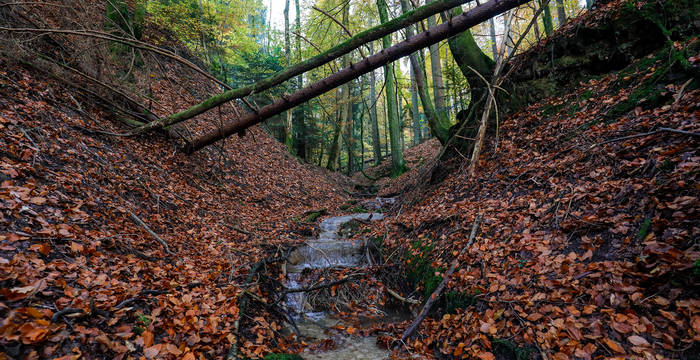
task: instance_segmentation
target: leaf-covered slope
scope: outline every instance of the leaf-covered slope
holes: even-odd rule
[[[5,59],[0,59],[0,212],[0,352],[12,358],[74,356],[93,358],[116,358],[126,356],[182,356],[189,354],[225,355],[232,343],[231,328],[238,317],[237,296],[250,264],[275,253],[280,245],[303,238],[290,224],[292,219],[306,210],[322,208],[333,209],[344,197],[342,179],[315,167],[302,165],[260,128],[253,128],[245,137],[233,139],[190,157],[179,153],[170,141],[159,135],[148,138],[128,138],[99,134],[94,129],[118,132],[120,128],[103,109],[92,105],[92,99]],[[166,106],[179,106],[172,94],[176,91],[165,78],[154,86],[155,100]],[[261,341],[246,347],[252,351],[265,351],[276,334],[270,332],[278,323],[260,330]],[[133,220],[132,213],[166,242],[173,254],[167,254],[155,238]],[[211,119],[204,119],[190,129],[211,127]],[[233,116],[230,111],[211,116]],[[167,75],[179,79],[174,70]]]
[[[579,359],[602,358],[694,358],[700,338],[699,262],[700,206],[698,135],[700,131],[700,92],[691,73],[698,70],[698,38],[692,38],[643,57],[625,69],[580,83],[575,91],[542,101],[504,119],[497,150],[492,140],[478,165],[477,177],[469,181],[465,169],[451,173],[440,186],[427,192],[420,201],[377,225],[376,236],[386,235],[384,246],[404,248],[403,260],[409,273],[430,294],[453,258],[467,242],[471,225],[477,215],[483,215],[480,235],[461,260],[436,316],[423,322],[419,336],[409,342],[409,348],[427,358]]]

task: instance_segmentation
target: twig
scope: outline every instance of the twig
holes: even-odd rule
[[[128,211],[132,220],[142,227],[162,245],[165,249],[166,253],[170,255],[174,255],[174,253],[170,251],[168,244],[161,238],[155,232],[149,228],[147,224],[140,219],[136,214],[130,211]]]
[[[341,284],[347,282],[355,277],[365,275],[363,274],[353,274],[338,280],[323,283],[308,287],[302,288],[287,288],[284,290],[284,294],[303,292],[308,292],[322,289]]]
[[[409,303],[415,305],[420,304],[420,301],[413,299],[403,297],[399,294],[393,290],[387,287],[385,287],[386,291],[395,298],[403,302]]]
[[[476,237],[477,231],[478,231],[482,216],[478,215],[474,221],[468,242],[454,259],[449,269],[445,274],[442,281],[430,297],[423,307],[420,314],[418,316],[406,330],[402,335],[401,340],[404,341],[409,338],[418,327],[422,321],[427,315],[434,302],[439,298],[441,293],[449,281],[451,276],[459,263],[459,257],[463,254],[470,248]]]
[[[65,316],[72,314],[76,314],[78,313],[83,314],[83,310],[82,309],[74,308],[65,308],[65,309],[58,311],[52,316],[51,321],[51,322],[55,323]]]
[[[691,136],[700,137],[700,133],[670,128],[665,128],[663,127],[656,130],[645,133],[638,134],[621,137],[612,139],[599,143],[592,145],[589,150],[602,145],[614,142],[621,141],[641,137],[653,135],[664,132],[669,132],[674,133]]]
[[[160,295],[165,294],[168,292],[164,290],[143,290],[135,297],[127,299],[121,302],[114,307],[115,310],[118,310],[140,299],[142,296],[147,295]]]

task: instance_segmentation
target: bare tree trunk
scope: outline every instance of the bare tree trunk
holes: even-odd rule
[[[419,34],[405,41],[385,49],[381,52],[343,69],[292,94],[284,96],[271,104],[267,105],[252,113],[244,115],[236,121],[226,124],[222,128],[213,130],[195,139],[185,147],[184,151],[190,153],[200,149],[219,140],[243,131],[247,128],[333,89],[377,68],[385,65],[420,49],[459,34],[473,26],[487,20],[493,16],[516,7],[527,2],[527,0],[492,0],[458,16],[452,17],[449,21],[437,26],[433,30]]]
[[[324,52],[300,63],[280,71],[269,77],[259,81],[254,84],[235,89],[213,96],[197,105],[180,112],[144,125],[129,132],[129,135],[136,135],[146,132],[159,129],[187,120],[229,101],[265,91],[286,81],[298,75],[326,64],[352,51],[369,42],[374,41],[414,23],[425,19],[429,16],[448,10],[470,0],[438,0],[414,10],[407,14],[380,25],[364,31]]]
[[[412,65],[410,69],[411,85],[412,120],[413,132],[413,146],[420,144],[421,140],[421,136],[420,121],[419,117],[420,115],[418,105],[418,92],[413,68]]]
[[[291,65],[290,46],[289,10],[290,0],[285,0],[284,17],[284,24],[285,52],[286,64],[288,67]],[[292,124],[292,116],[293,112],[290,108],[285,115],[285,121],[283,122],[285,138],[284,136],[284,142],[289,152],[293,154],[294,148],[293,149]]]
[[[409,55],[410,63],[417,90],[420,97],[424,112],[428,121],[431,132],[442,144],[446,143],[449,133],[450,124],[444,112],[436,111],[431,100],[425,78],[425,65],[421,58],[417,57],[418,53],[415,52]],[[401,3],[403,11],[408,11],[409,5],[408,0],[401,0]],[[413,37],[413,26],[407,29],[407,37]]]
[[[556,0],[557,8],[558,27],[562,26],[566,23],[567,19],[564,5],[563,0]]]
[[[396,96],[397,88],[394,76],[394,64],[390,63],[384,66],[384,73],[386,82],[385,91],[387,102],[387,113],[389,128],[390,143],[392,159],[392,175],[397,176],[405,171],[405,166],[402,149],[400,135],[399,111]],[[377,5],[381,24],[389,22],[387,5],[385,0],[377,0]],[[384,51],[392,47],[391,35],[387,35],[382,40]]]
[[[369,75],[370,88],[369,95],[369,103],[370,108],[368,108],[369,115],[372,131],[372,141],[374,157],[374,164],[378,166],[382,159],[380,138],[378,124],[377,105],[376,82],[376,77],[374,71],[371,71]],[[371,42],[369,45],[370,56],[374,55]]]
[[[349,85],[346,83],[338,89],[339,95],[339,118],[336,124],[331,149],[329,153],[329,157],[327,167],[330,170],[337,170],[338,168],[339,159],[341,144],[341,135],[348,121],[348,109],[350,98],[349,89]],[[347,25],[349,21],[349,2],[343,10],[343,14],[342,19],[343,25]],[[342,59],[342,67],[345,68],[350,64],[350,54],[345,54]]]
[[[492,57],[495,62],[499,61],[498,60],[497,58],[498,56],[497,46],[496,39],[495,26],[494,19],[492,18],[490,19],[489,20],[489,25],[490,37],[492,44]]]
[[[296,136],[294,136],[294,143],[296,154],[301,159],[306,160],[306,130],[305,121],[306,114],[304,105],[299,107],[296,118],[294,120],[294,125]],[[299,0],[295,0],[296,18],[296,33],[301,35],[300,7]],[[302,58],[301,40],[297,35],[296,39],[297,57],[297,62],[301,62]],[[296,84],[296,90],[304,88],[303,74],[298,74]]]
[[[440,58],[440,48],[439,43],[429,46],[431,67],[431,74],[433,82],[433,88],[435,108],[438,113],[441,113],[445,111],[445,90],[442,73],[442,68]],[[436,16],[431,16],[427,18],[428,24],[428,29],[433,28],[437,25]]]

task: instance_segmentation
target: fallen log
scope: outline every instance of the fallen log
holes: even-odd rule
[[[496,15],[516,7],[527,2],[527,0],[492,0],[450,20],[367,58],[289,95],[285,95],[271,104],[263,107],[204,135],[187,144],[183,150],[187,153],[192,153],[219,140],[243,131],[247,128],[292,108],[384,65],[401,58],[421,49],[460,33]],[[201,103],[201,113],[216,105]],[[212,98],[204,103],[214,102],[220,104],[226,101],[217,102]]]
[[[352,51],[369,42],[374,41],[438,13],[445,11],[470,1],[471,0],[441,0],[429,3],[392,20],[364,31],[326,51],[318,55],[283,70],[254,84],[231,90],[218,94],[191,108],[150,123],[131,131],[129,135],[135,135],[169,126],[186,120],[203,113],[226,102],[237,99],[267,90],[301,74],[330,62]]]

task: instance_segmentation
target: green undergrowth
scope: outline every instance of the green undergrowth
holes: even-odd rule
[[[665,105],[673,99],[666,91],[665,86],[668,82],[677,83],[682,83],[693,75],[687,73],[689,66],[687,59],[697,46],[692,46],[682,50],[677,50],[672,44],[654,54],[651,58],[645,58],[624,70],[619,75],[620,79],[614,83],[610,90],[615,91],[632,84],[635,80],[631,79],[635,73],[642,73],[649,69],[653,70],[652,75],[641,81],[627,99],[616,104],[604,116],[605,120],[611,121],[625,115],[637,107],[644,109],[650,109]],[[698,87],[698,80],[696,79],[690,83],[690,90]]]
[[[428,299],[441,283],[443,279],[442,275],[445,273],[446,269],[442,267],[438,268],[432,266],[431,256],[433,252],[435,245],[428,240],[425,244],[418,240],[411,244],[412,248],[417,251],[408,257],[407,262],[409,266],[407,279],[412,286],[417,289],[423,287],[423,296],[424,300]],[[475,294],[471,294],[454,291],[446,291],[436,303],[435,309],[440,313],[454,313],[458,310],[474,305],[475,301]]]
[[[494,355],[498,358],[512,359],[517,360],[526,360],[530,359],[534,351],[531,347],[525,346],[519,346],[510,340],[506,339],[493,339],[492,343],[494,351]]]
[[[132,38],[137,40],[141,40],[143,36],[143,31],[145,26],[146,10],[144,3],[137,1],[132,8],[123,0],[115,0],[107,2],[105,13],[106,21],[105,25],[106,31],[118,37],[127,38]],[[131,46],[118,42],[113,42],[108,46],[116,62],[127,54],[132,53],[133,49]],[[143,66],[144,62],[140,52],[133,52],[133,65],[138,68]]]
[[[294,354],[270,354],[266,356],[265,356],[264,360],[303,360],[303,359],[300,355]]]

